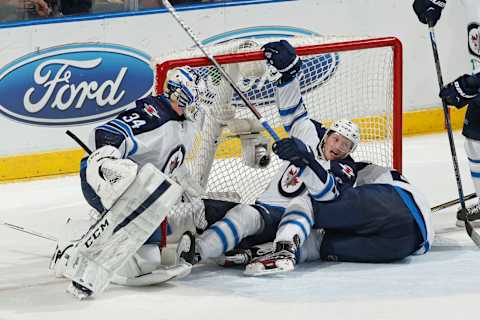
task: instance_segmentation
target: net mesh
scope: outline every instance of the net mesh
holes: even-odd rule
[[[394,151],[393,126],[394,112],[393,71],[393,51],[391,46],[383,47],[321,53],[310,52],[302,56],[303,64],[300,77],[301,89],[306,107],[311,118],[321,122],[327,126],[338,119],[351,119],[360,126],[362,142],[352,156],[357,160],[366,160],[382,165],[393,166]],[[242,152],[239,138],[231,133],[224,124],[231,119],[256,118],[214,67],[201,62],[202,66],[194,67],[203,79],[201,101],[207,113],[203,130],[196,137],[195,145],[186,162],[195,179],[205,186],[211,195],[219,195],[223,198],[250,203],[263,191],[282,162],[274,154],[267,168],[257,169],[246,166],[242,158]],[[233,62],[222,65],[250,101],[281,137],[286,135],[281,125],[274,97],[275,80],[280,76],[273,68],[269,68],[263,60],[248,62]],[[263,39],[259,42],[248,40],[235,40],[219,45],[206,47],[210,55],[236,54],[260,49],[261,45],[273,39]],[[181,52],[176,52],[157,59],[153,63],[157,70],[162,63],[175,59],[181,59],[176,65],[195,65],[194,57],[205,57],[200,50],[194,48]],[[313,37],[303,38],[297,37],[288,40],[298,50],[306,45],[336,43],[353,39],[326,37]],[[161,91],[164,80],[164,74],[158,72],[156,76],[157,91]],[[261,132],[264,136],[271,139],[266,132]]]

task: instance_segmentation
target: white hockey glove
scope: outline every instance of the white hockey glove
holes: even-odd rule
[[[138,167],[136,163],[128,159],[121,159],[119,150],[112,146],[107,145],[96,150],[90,155],[87,161],[86,177],[89,184],[100,198],[103,206],[107,209],[110,209],[114,203],[125,191],[135,179]]]

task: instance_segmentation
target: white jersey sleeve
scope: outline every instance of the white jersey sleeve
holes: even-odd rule
[[[282,86],[278,86],[276,89],[276,102],[283,125],[290,137],[295,137],[301,140],[315,150],[320,141],[314,124],[310,119],[301,94],[299,80],[295,78],[294,80]]]

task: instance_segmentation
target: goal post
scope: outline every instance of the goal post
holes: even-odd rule
[[[362,142],[353,155],[356,160],[365,160],[402,170],[402,46],[400,41],[395,37],[351,39],[332,37],[311,36],[288,38],[304,61],[300,78],[302,94],[310,117],[327,125],[338,119],[351,119],[360,126]],[[202,103],[207,112],[203,130],[196,138],[194,150],[187,160],[187,165],[195,178],[213,194],[226,194],[229,199],[235,193],[239,198],[231,199],[251,203],[267,185],[280,165],[280,161],[274,154],[270,163],[266,168],[251,168],[242,161],[242,152],[239,136],[229,131],[228,122],[234,119],[250,119],[254,117],[207,58],[196,47],[157,58],[152,60],[155,76],[154,90],[156,94],[162,93],[167,72],[174,68],[187,65],[197,70],[203,80]],[[266,66],[261,46],[273,39],[254,39],[250,40],[234,40],[224,43],[206,47],[236,83],[262,115],[282,138],[286,136],[277,112],[274,96],[275,80],[279,75]],[[270,138],[264,133],[265,138]]]

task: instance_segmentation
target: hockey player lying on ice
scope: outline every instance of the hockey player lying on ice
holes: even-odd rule
[[[301,64],[292,47],[285,41],[267,43],[264,47],[266,59],[283,74],[277,85],[277,104],[286,129],[290,137],[276,144],[276,153],[286,162],[275,176],[267,189],[252,206],[225,202],[208,203],[195,213],[197,230],[203,233],[197,237],[188,232],[183,236],[178,248],[179,257],[193,264],[211,258],[220,258],[222,264],[238,264],[247,265],[245,273],[249,275],[260,275],[293,270],[296,262],[321,258],[327,260],[365,262],[388,262],[400,259],[414,253],[426,253],[429,249],[434,235],[430,223],[430,208],[421,193],[412,186],[396,171],[373,165],[353,162],[349,155],[358,145],[360,138],[358,127],[350,121],[340,120],[327,130],[309,118],[302,100],[297,77]],[[273,247],[266,252],[253,245],[273,241]],[[356,187],[352,188],[358,169],[361,169]],[[198,218],[203,214],[205,219]]]

